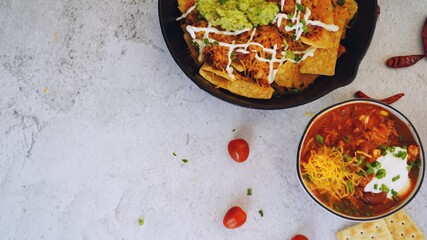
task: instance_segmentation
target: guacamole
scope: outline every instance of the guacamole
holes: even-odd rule
[[[264,0],[197,0],[197,9],[204,18],[214,26],[219,26],[228,31],[232,31],[241,30],[247,28],[252,28],[261,25],[269,25],[279,11],[279,6],[274,3],[268,2]]]

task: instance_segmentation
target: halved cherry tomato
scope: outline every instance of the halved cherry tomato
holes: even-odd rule
[[[247,141],[243,139],[239,138],[237,139],[231,140],[228,145],[228,150],[229,154],[233,160],[240,163],[246,161],[249,155],[249,145]]]
[[[233,206],[235,207],[230,208],[225,215],[223,221],[224,226],[227,228],[232,229],[237,228],[241,226],[246,222],[247,216],[244,210],[241,208],[237,206]]]
[[[290,240],[307,240],[309,239],[305,236],[300,234],[296,235]]]

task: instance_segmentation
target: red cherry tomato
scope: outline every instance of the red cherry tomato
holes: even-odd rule
[[[309,240],[306,236],[299,234],[298,234],[294,236],[291,240]]]
[[[247,216],[244,210],[237,206],[233,206],[235,207],[230,208],[225,215],[223,221],[224,226],[227,228],[232,229],[237,228],[241,226],[246,222]]]
[[[240,139],[235,139],[230,141],[228,145],[228,150],[229,154],[233,160],[240,163],[246,161],[249,155],[249,145],[247,141],[243,139],[239,138]]]

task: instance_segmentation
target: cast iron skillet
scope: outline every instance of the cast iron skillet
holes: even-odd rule
[[[206,80],[198,73],[199,69],[193,61],[189,54],[187,46],[183,38],[183,32],[176,18],[182,15],[177,7],[177,0],[159,0],[158,8],[160,25],[165,42],[174,60],[186,75],[199,87],[214,96],[227,102],[244,107],[269,110],[276,109],[284,109],[299,106],[313,101],[322,97],[336,89],[350,84],[356,76],[359,65],[365,54],[369,46],[374,33],[377,16],[377,0],[355,0],[358,4],[358,12],[350,25],[345,38],[342,43],[348,51],[338,59],[336,67],[336,72],[334,76],[320,76],[310,87],[299,94],[289,95],[285,95],[267,100],[252,99],[236,95],[222,89],[217,88]]]

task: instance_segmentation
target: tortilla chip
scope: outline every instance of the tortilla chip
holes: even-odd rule
[[[424,235],[407,214],[404,210],[402,210],[384,219],[388,229],[390,232],[393,238],[393,240],[407,239],[416,240],[421,240],[425,239]]]
[[[196,0],[177,0],[178,3],[178,7],[182,14],[183,13],[184,13],[191,7],[195,4]]]
[[[274,91],[273,87],[262,86],[249,80],[250,79],[240,78],[237,74],[234,80],[230,81],[228,74],[225,72],[219,71],[208,65],[204,64],[200,69],[200,74],[207,80],[213,84],[217,87],[225,89],[235,94],[246,97],[250,98],[263,99],[270,99]]]
[[[308,25],[308,33],[301,37],[302,42],[308,45],[318,48],[329,48],[335,46],[335,42],[333,37],[333,33],[323,28],[315,26]],[[324,0],[320,1],[313,1],[311,6],[309,2],[304,4],[311,10],[311,19],[320,21],[327,24],[334,24],[334,8],[331,0]]]
[[[335,23],[340,29],[336,32],[330,32],[331,36],[331,40],[333,43],[332,47],[324,49],[317,49],[313,57],[307,59],[301,63],[301,72],[304,73],[317,74],[322,75],[331,76],[335,74],[335,70],[336,62],[338,57],[338,53],[340,41],[344,35],[347,24],[357,11],[357,5],[354,0],[347,0],[343,6],[336,6],[334,9],[334,15]]]
[[[387,228],[386,223],[382,220],[377,220],[379,221],[367,222],[358,224],[337,232],[335,237],[339,240],[359,240],[374,239],[389,240],[393,240]]]
[[[306,88],[314,82],[314,80],[319,76],[315,74],[302,74],[300,71],[301,64],[296,64],[289,62],[287,62],[279,68],[277,72],[275,77],[275,81],[278,86],[285,87],[289,89],[294,88],[301,90],[305,89]]]
[[[301,70],[300,68],[301,73],[305,73],[322,75],[331,76],[335,74],[335,70],[336,62],[338,57],[339,41],[337,45],[331,48],[323,49],[317,49],[315,52],[313,57],[309,57],[301,62]]]

